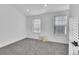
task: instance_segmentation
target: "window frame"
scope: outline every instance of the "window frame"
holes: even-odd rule
[[[62,35],[66,35],[67,33],[67,27],[68,29],[67,25],[68,23],[68,19],[67,15],[56,15],[58,16],[54,16],[54,34]],[[56,22],[56,17],[64,17],[65,16],[66,17],[65,21],[66,19],[66,23],[63,25],[58,25],[60,26],[64,26],[64,33],[56,33],[56,29],[55,31],[56,26],[59,26],[55,24]]]

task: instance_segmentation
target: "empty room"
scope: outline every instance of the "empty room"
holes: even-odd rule
[[[70,50],[69,49],[69,17],[71,16],[68,16],[72,13],[73,16],[73,8],[74,10],[73,5],[65,4],[0,4],[0,55],[68,55]],[[72,54],[71,51],[70,53]],[[71,10],[70,9],[71,8],[72,8]],[[72,11],[71,13],[70,11]]]

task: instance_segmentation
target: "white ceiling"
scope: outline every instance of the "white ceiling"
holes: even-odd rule
[[[17,5],[12,5],[12,6],[21,12],[28,16],[29,15],[36,15],[48,12],[55,12],[59,11],[68,10],[69,9],[69,5],[67,4],[48,4],[47,7],[44,7],[45,4],[15,4]]]

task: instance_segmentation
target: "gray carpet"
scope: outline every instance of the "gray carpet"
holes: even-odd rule
[[[2,48],[0,48],[0,55],[67,55],[68,53],[68,45],[59,43],[51,42],[43,42],[38,40],[28,39],[24,39],[22,40],[17,42],[10,45],[6,46]]]

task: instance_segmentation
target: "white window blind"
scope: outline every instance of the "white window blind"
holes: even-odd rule
[[[57,34],[66,34],[67,32],[66,33],[67,27],[67,16],[55,16],[54,22],[55,20],[54,29],[54,33]]]

